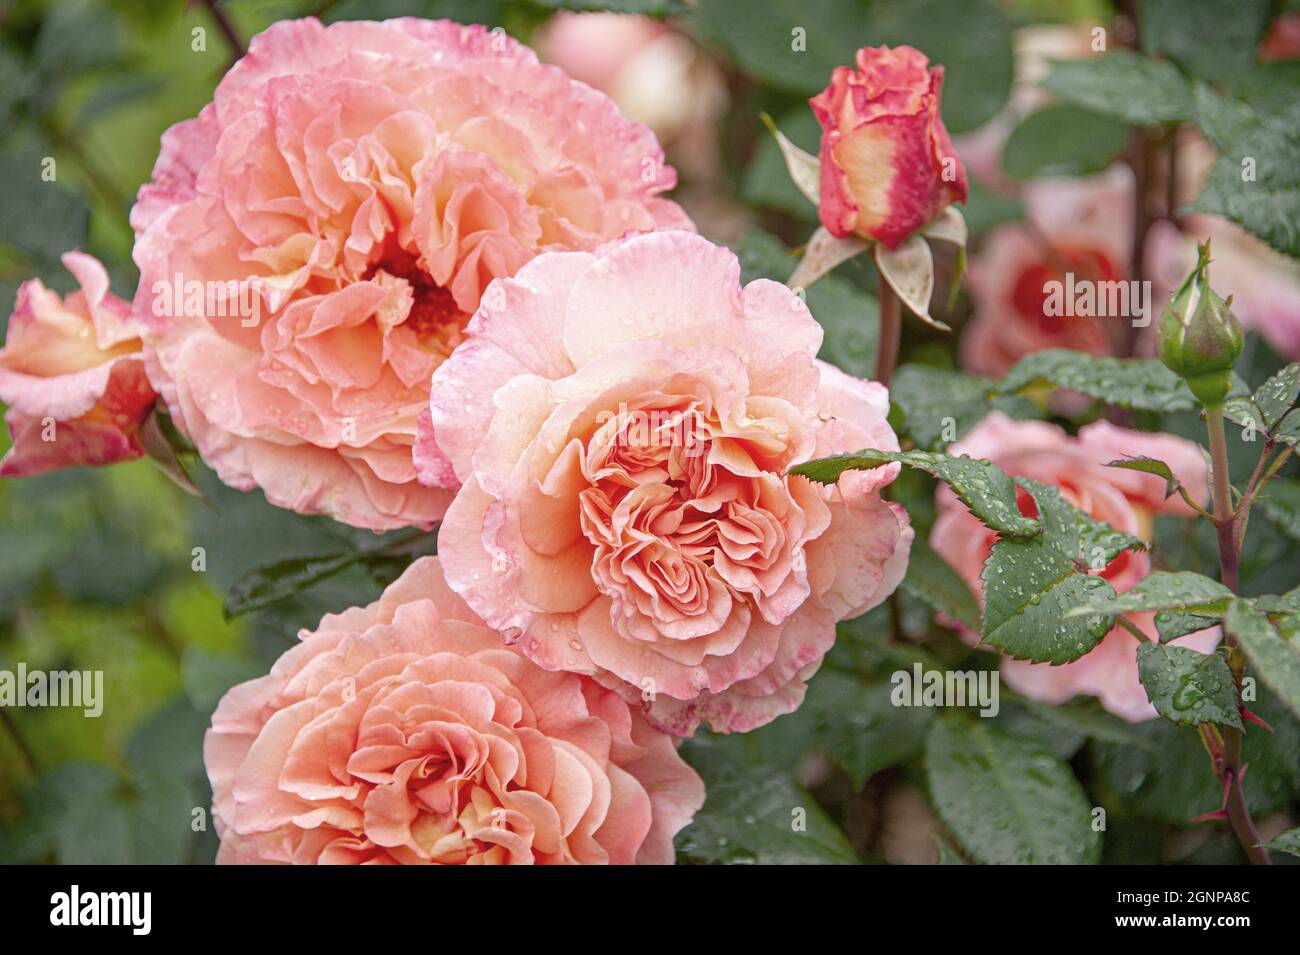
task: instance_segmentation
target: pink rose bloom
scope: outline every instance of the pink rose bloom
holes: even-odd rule
[[[255,39],[199,116],[166,132],[152,182],[141,189],[132,217],[142,280],[135,307],[149,324],[149,373],[179,425],[225,482],[244,491],[257,486],[277,505],[377,530],[430,525],[441,517],[450,495],[418,484],[410,452],[433,371],[456,346],[485,286],[546,249],[587,249],[629,232],[690,225],[676,205],[656,196],[676,181],[651,132],[623,117],[609,99],[547,65],[503,33],[444,21],[343,22],[329,27],[309,19],[276,23]]]
[[[929,67],[927,58],[911,46],[883,47],[863,47],[856,55],[857,70],[842,66],[834,69],[829,87],[809,101],[824,132],[821,144],[820,217],[823,226],[835,236],[874,238],[893,249],[952,202],[966,202],[967,178],[939,114],[943,67]]]
[[[1258,331],[1280,355],[1289,360],[1300,359],[1300,263],[1287,258],[1228,221],[1216,216],[1192,216],[1183,221],[1186,232],[1166,221],[1154,223],[1147,240],[1147,261],[1154,287],[1153,293],[1162,307],[1196,264],[1196,244],[1209,240],[1212,244],[1211,284],[1223,297],[1232,296],[1232,309],[1244,328]]]
[[[1129,318],[1048,314],[1048,282],[1059,282],[1067,297],[1067,274],[1073,274],[1075,283],[1126,280],[1128,276],[1132,210],[1132,175],[1125,166],[1085,179],[1043,179],[1026,184],[1023,193],[1026,222],[1008,223],[990,231],[971,260],[969,282],[974,312],[961,337],[960,350],[961,365],[971,372],[1000,378],[1024,355],[1049,348],[1068,348],[1099,356],[1111,353],[1111,335],[1120,335]]]
[[[418,560],[372,605],[326,616],[274,665],[269,675],[232,688],[220,702],[205,740],[204,755],[214,794],[214,811],[221,842],[218,863],[386,864],[673,863],[673,838],[704,802],[701,779],[680,759],[671,738],[655,731],[617,695],[579,676],[545,672],[508,647],[445,586],[437,557]]]
[[[138,330],[132,322],[130,305],[110,292],[107,272],[95,258],[79,252],[68,252],[61,260],[82,287],[62,299],[35,278],[20,286],[4,346],[0,351],[0,400],[10,406],[5,416],[13,446],[0,463],[0,476],[29,476],[64,467],[107,464],[144,455],[136,433],[153,408],[156,396],[145,375]]]
[[[638,236],[598,253],[545,254],[491,288],[467,330],[467,340],[436,373],[430,410],[441,465],[432,478],[464,482],[440,530],[439,547],[449,583],[479,614],[544,668],[587,673],[645,707],[652,725],[686,736],[703,720],[721,731],[747,731],[796,708],[835,635],[835,622],[866,612],[895,588],[904,574],[913,531],[903,510],[879,496],[898,466],[848,474],[832,489],[784,472],[812,458],[863,448],[899,448],[887,421],[887,391],[814,360],[823,333],[800,299],[780,283],[760,279],[741,289],[739,264],[732,253],[688,232]]]
[[[1067,502],[1116,529],[1151,541],[1154,515],[1168,513],[1190,516],[1193,512],[1178,495],[1165,500],[1165,481],[1155,475],[1104,466],[1107,462],[1127,456],[1149,456],[1166,462],[1200,506],[1206,504],[1208,471],[1199,447],[1185,439],[1163,434],[1144,433],[1117,427],[1103,420],[1084,426],[1074,438],[1055,425],[1034,421],[1016,421],[994,411],[950,449],[950,453],[988,459],[1010,475],[1026,477],[1058,488]],[[1134,723],[1156,716],[1138,679],[1135,638],[1118,625],[1090,652],[1074,662],[1058,666],[1003,659],[1002,674],[1009,687],[1031,698],[1055,705],[1078,694],[1097,696],[1106,710]],[[981,573],[997,535],[972,515],[945,486],[938,493],[939,513],[931,532],[930,544],[980,596],[982,592]],[[1148,554],[1124,551],[1099,572],[1118,592],[1126,591],[1151,571]],[[1209,652],[1220,640],[1216,628],[1179,640],[1179,645]],[[1138,626],[1154,637],[1156,633],[1151,615],[1137,615]],[[1022,512],[1033,515],[1036,511],[1031,497],[1020,491]],[[964,635],[973,646],[979,635],[967,631]]]

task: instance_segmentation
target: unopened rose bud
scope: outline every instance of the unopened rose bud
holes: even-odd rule
[[[1225,398],[1231,386],[1231,370],[1241,352],[1244,340],[1240,323],[1231,310],[1231,296],[1226,301],[1213,291],[1208,281],[1209,241],[1198,247],[1199,255],[1197,265],[1176,292],[1162,314],[1158,332],[1158,348],[1161,362],[1186,380],[1190,389],[1204,405],[1217,404]]]

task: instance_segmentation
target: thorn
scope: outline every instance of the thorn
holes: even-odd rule
[[[1220,821],[1228,821],[1227,811],[1223,809],[1220,809],[1199,815],[1190,819],[1189,822],[1194,823]]]
[[[1239,707],[1242,718],[1249,722],[1254,723],[1261,726],[1271,733],[1276,733],[1271,725],[1250,711],[1244,706]]]

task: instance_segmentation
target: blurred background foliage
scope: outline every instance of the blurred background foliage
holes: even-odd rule
[[[952,134],[971,132],[1003,112],[1013,88],[1015,30],[1030,23],[1112,23],[1120,12],[1105,0],[681,0],[233,0],[217,3],[147,0],[0,0],[0,322],[7,322],[18,284],[34,275],[61,292],[70,286],[58,255],[79,247],[107,264],[115,293],[130,299],[136,287],[128,213],[136,188],[148,179],[162,131],[206,105],[239,44],[277,19],[315,14],[325,20],[413,15],[498,25],[528,43],[557,7],[666,15],[716,66],[728,94],[702,161],[684,144],[668,144],[683,179],[677,195],[709,237],[734,245],[748,277],[790,275],[791,251],[816,225],[816,210],[798,195],[757,117],[766,111],[797,144],[816,152],[819,131],[806,102],[861,45],[911,43],[947,68],[942,113]],[[350,564],[288,598],[228,620],[222,606],[235,582],[268,561],[374,549],[375,535],[272,508],[259,494],[231,491],[199,468],[206,504],[186,495],[146,460],[96,471],[79,470],[0,484],[0,668],[103,670],[107,704],[98,720],[60,708],[0,710],[0,862],[207,862],[216,853],[215,833],[193,821],[211,800],[202,765],[202,734],[218,698],[234,683],[260,675],[320,614],[371,601],[401,563],[390,558]],[[890,706],[887,673],[919,661],[933,667],[993,668],[995,656],[971,650],[933,620],[932,608],[906,585],[890,604],[846,625],[801,710],[745,737],[702,734],[683,749],[709,783],[709,804],[678,842],[684,860],[702,862],[965,861],[926,799],[953,784],[997,800],[1009,794],[979,788],[1003,771],[1066,773],[1070,799],[1109,812],[1105,840],[1081,833],[1080,862],[1240,861],[1240,852],[1224,829],[1190,826],[1189,818],[1218,807],[1219,794],[1194,731],[1157,720],[1132,727],[1087,700],[1049,708],[1004,691],[998,718],[936,727],[936,711]],[[1181,16],[1171,3],[1154,2],[1145,39],[1206,81],[1228,88],[1280,3],[1249,3],[1239,18],[1198,0]],[[1058,102],[1014,132],[1003,165],[1011,178],[1096,172],[1125,152],[1132,122]],[[859,261],[848,263],[808,292],[809,306],[828,331],[823,356],[852,373],[870,377],[875,351],[874,273]],[[1278,732],[1249,735],[1247,792],[1256,814],[1294,820],[1300,777],[1300,725],[1267,696],[1256,709]],[[1252,523],[1245,590],[1277,593],[1299,582],[1292,536],[1261,519]],[[1157,525],[1157,563],[1214,573],[1217,554],[1209,531],[1172,518]],[[921,757],[929,733],[932,745],[999,753],[1005,765],[969,765],[970,778],[940,779]],[[975,237],[1023,214],[1017,199],[974,185],[965,213]],[[952,339],[907,321],[904,361],[952,368]],[[907,472],[896,487],[923,539],[933,518],[933,483]],[[1256,386],[1282,362],[1254,335],[1243,374]],[[1201,421],[1189,413],[1138,422],[1200,439]],[[791,832],[790,806],[807,808],[807,833]],[[963,293],[945,319],[959,328],[970,306]],[[948,287],[955,263],[939,261],[939,289]],[[56,182],[41,181],[43,158],[56,161]],[[1037,404],[1006,408],[1018,416],[1046,414]],[[806,30],[806,50],[792,52],[794,29]],[[918,552],[913,573],[934,567]]]

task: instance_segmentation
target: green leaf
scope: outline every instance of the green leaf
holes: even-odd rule
[[[1195,75],[1213,82],[1229,82],[1254,67],[1254,55],[1270,15],[1271,3],[1267,0],[1238,0],[1227,9],[1220,0],[1144,0],[1138,7],[1138,27],[1143,49],[1148,53],[1168,56]]]
[[[1196,400],[1180,377],[1157,361],[1151,360],[1098,357],[1066,349],[1049,349],[1029,354],[1015,365],[997,387],[1004,395],[1019,392],[1045,381],[1060,388],[1067,388],[1112,405],[1137,410],[1163,412],[1191,410],[1198,407]]]
[[[688,19],[697,37],[722,48],[742,71],[772,86],[807,96],[825,89],[835,66],[852,64],[863,37],[871,35],[868,13],[857,4],[830,0],[773,0],[757,5],[745,0],[703,0],[693,5]]]
[[[1281,833],[1265,844],[1264,847],[1271,850],[1285,852],[1300,857],[1300,828],[1295,828]]]
[[[978,720],[947,718],[936,721],[926,739],[926,769],[935,810],[968,854],[985,864],[1067,864],[1096,863],[1100,854],[1100,834],[1091,828],[1091,804],[1067,765],[1040,743],[1008,736],[983,726]]]
[[[1139,471],[1160,477],[1166,481],[1166,499],[1175,494],[1182,485],[1174,474],[1168,464],[1158,459],[1142,456],[1134,456],[1108,462],[1105,466]]]
[[[833,671],[818,674],[811,684],[808,697],[800,711],[810,706],[816,742],[849,776],[860,791],[868,779],[878,771],[906,761],[920,752],[925,732],[934,716],[934,709],[925,707],[895,706],[891,699],[892,687],[887,683],[866,685],[854,677]]]
[[[188,448],[172,424],[168,415],[160,407],[156,407],[145,420],[138,432],[140,442],[147,455],[162,472],[180,488],[198,499],[210,504],[203,492],[194,482],[180,455]]]
[[[1143,541],[1113,529],[1066,503],[1057,488],[1019,477],[1015,482],[1031,494],[1039,511],[1043,532],[1039,537],[1024,539],[1002,538],[994,544],[981,576],[984,582],[984,613],[981,640],[1017,659],[1059,664],[1069,662],[1090,651],[1110,631],[1111,621],[1101,614],[1075,615],[1069,611],[1096,603],[1098,595],[1113,596],[1114,591],[1104,578],[1084,573],[1086,568],[1102,569],[1124,549],[1142,549]]]
[[[859,861],[840,830],[807,792],[786,775],[773,772],[770,767],[728,768],[720,773],[706,773],[706,766],[696,765],[707,784],[706,804],[695,816],[693,822],[675,838],[679,855],[688,861],[712,863],[793,864],[854,864]]]
[[[1278,424],[1295,403],[1300,389],[1300,362],[1293,362],[1280,370],[1266,381],[1253,395],[1253,402],[1260,412],[1265,427],[1270,430]]]
[[[902,583],[903,589],[929,604],[933,608],[971,629],[978,629],[980,617],[978,603],[970,588],[951,566],[934,552],[924,541],[917,539],[912,544],[907,573]]]
[[[1189,611],[1206,616],[1214,616],[1224,613],[1235,594],[1218,581],[1193,572],[1154,572],[1120,595],[1094,601],[1067,612],[1067,618],[1099,612],[1114,617],[1128,612]]]
[[[1044,107],[1027,116],[1011,131],[1003,150],[1002,164],[1005,175],[1015,181],[1051,176],[1081,176],[1103,171],[1125,151],[1129,138],[1129,129],[1123,122],[1071,103],[1056,103]]]
[[[1232,602],[1224,621],[1225,630],[1236,639],[1254,668],[1259,679],[1277,694],[1293,713],[1300,716],[1300,652],[1295,645],[1283,638],[1265,614],[1255,609],[1249,601],[1239,599]]]
[[[266,565],[251,572],[242,578],[231,588],[224,605],[226,616],[233,617],[260,609],[292,595],[342,571],[358,560],[356,553],[337,553],[285,559]]]
[[[1223,408],[1224,417],[1242,427],[1247,428],[1255,432],[1267,433],[1267,426],[1262,413],[1252,398],[1238,396],[1227,399],[1224,403]]]
[[[1276,440],[1294,446],[1300,443],[1300,410],[1293,410],[1286,415],[1273,431],[1272,437]]]
[[[1275,478],[1266,485],[1257,500],[1257,504],[1264,513],[1279,529],[1293,540],[1300,541],[1300,480]]]
[[[811,461],[790,469],[790,473],[799,474],[822,484],[834,484],[846,470],[869,470],[891,462],[900,462],[925,472],[947,483],[962,502],[987,526],[1003,534],[1020,537],[1037,534],[1040,528],[1038,521],[1020,514],[1016,501],[1015,487],[1005,473],[988,461],[921,451],[895,452],[875,450],[864,450],[854,454],[841,455]]]
[[[866,30],[851,37],[857,45],[910,45],[925,53],[933,64],[941,64],[945,71],[941,110],[946,129],[955,134],[972,131],[996,115],[1008,100],[1013,76],[1013,30],[1016,25],[996,0],[875,0],[870,5],[870,21]],[[812,49],[811,31],[808,50]]]
[[[1133,124],[1154,124],[1186,121],[1192,118],[1194,102],[1192,83],[1172,64],[1125,50],[1117,50],[1102,56],[1084,60],[1055,62],[1042,85],[1060,99]]]
[[[895,372],[890,391],[891,400],[903,413],[903,427],[918,447],[927,450],[937,450],[951,441],[957,440],[984,417],[989,409],[989,393],[994,384],[989,380],[968,375],[958,371],[915,364],[903,364]]]
[[[1168,643],[1183,636],[1201,631],[1218,624],[1220,618],[1203,616],[1195,613],[1175,611],[1161,611],[1156,613],[1154,619],[1161,643]]]
[[[1203,723],[1225,724],[1242,729],[1233,676],[1223,656],[1217,652],[1204,654],[1192,649],[1178,646],[1143,643],[1137,649],[1139,677],[1148,697],[1160,715],[1176,723],[1192,725]]]

